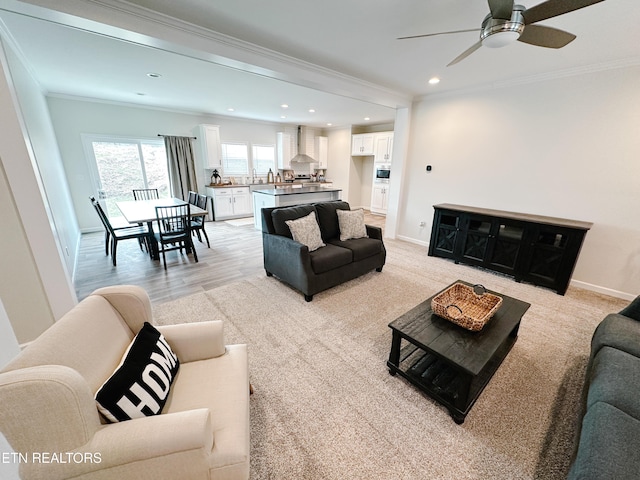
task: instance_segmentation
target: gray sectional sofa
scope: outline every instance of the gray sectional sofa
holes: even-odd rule
[[[341,241],[338,218],[336,209],[350,210],[349,203],[341,201],[332,201],[286,207],[262,208],[262,222],[264,267],[268,276],[274,276],[303,293],[306,301],[311,301],[314,294],[355,278],[375,269],[380,272],[385,264],[386,252],[382,238],[382,230],[378,227],[366,225],[367,237]],[[311,212],[315,212],[323,242],[327,245],[312,251],[305,245],[294,241],[289,226],[284,222],[308,216]]]
[[[640,296],[618,314],[609,314],[596,328],[592,340],[590,357],[587,369],[584,394],[585,409],[576,456],[568,476],[569,480],[613,480],[636,479],[640,477]]]

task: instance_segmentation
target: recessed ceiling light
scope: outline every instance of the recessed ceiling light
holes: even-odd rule
[[[287,104],[281,104],[281,108],[285,109],[289,107],[289,105]]]
[[[151,73],[147,73],[146,75],[151,78],[158,78],[162,77],[162,75],[158,73],[150,72]]]
[[[332,123],[328,123],[325,125],[329,126],[332,126]]]
[[[365,122],[366,121],[369,121],[370,119],[370,117],[364,117]]]
[[[428,83],[432,85],[438,84],[440,81],[441,80],[437,77],[433,77],[429,79]]]
[[[307,111],[310,113],[315,113],[315,109],[312,108]]]
[[[288,118],[284,115],[281,115],[280,117],[281,119],[285,119]]]
[[[232,112],[236,111],[234,110],[236,109],[229,107],[231,108],[227,108],[227,111]]]

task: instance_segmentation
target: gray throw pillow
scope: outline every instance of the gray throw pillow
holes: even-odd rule
[[[294,241],[304,244],[309,248],[309,251],[313,251],[325,246],[322,240],[319,226],[317,221],[315,212],[312,212],[308,215],[295,220],[287,220],[286,223],[290,230]]]
[[[338,220],[340,233],[340,241],[345,241],[351,239],[363,238],[368,236],[367,234],[364,216],[364,209],[357,209],[355,210],[335,210],[338,216]]]

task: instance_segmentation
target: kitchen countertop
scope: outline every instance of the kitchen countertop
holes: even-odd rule
[[[330,181],[320,182],[303,181],[305,182],[296,181],[298,182],[289,182],[267,183],[254,183],[242,184],[210,185],[206,185],[206,187],[211,188],[233,188],[242,187],[261,186],[265,186],[272,185],[278,187],[285,187],[293,185],[300,185],[307,186],[320,185],[328,183],[334,183]]]
[[[206,185],[207,188],[231,188],[248,187],[251,185],[247,184],[218,184],[216,185]]]
[[[332,188],[319,186],[306,186],[299,188],[294,188],[289,186],[285,187],[271,189],[259,190],[254,190],[253,194],[254,193],[259,193],[273,196],[290,195],[313,193],[324,192],[340,192],[343,190],[339,188]]]

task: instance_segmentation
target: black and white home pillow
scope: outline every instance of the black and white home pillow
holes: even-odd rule
[[[159,414],[166,403],[170,388],[179,368],[179,361],[162,334],[146,321],[143,327],[136,336],[123,356],[120,364],[111,376],[98,391],[95,396],[99,410],[110,422],[116,422]]]

